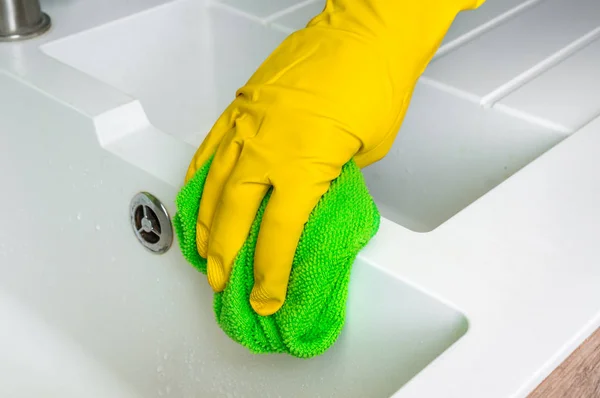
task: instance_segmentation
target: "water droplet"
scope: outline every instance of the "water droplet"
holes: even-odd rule
[[[82,218],[82,213],[80,212],[78,212],[76,216],[77,220],[81,220]]]
[[[171,391],[171,389],[170,385],[167,385],[166,387],[166,391],[167,395],[169,395]]]
[[[156,367],[158,368],[156,369],[157,373],[161,373],[163,371],[163,367],[160,365]]]
[[[95,229],[98,231],[102,230],[101,229],[101,226],[100,225],[96,225]]]
[[[163,355],[163,359],[166,360],[168,359],[168,353],[166,353]]]
[[[68,166],[68,169],[72,171],[73,169],[73,167],[70,163]]]
[[[160,282],[160,278],[157,277],[156,280],[157,284],[158,283]]]

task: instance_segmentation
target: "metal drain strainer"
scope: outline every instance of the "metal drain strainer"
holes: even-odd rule
[[[152,252],[160,254],[165,253],[170,247],[173,241],[173,231],[171,221],[168,212],[161,202],[152,194],[145,192],[140,192],[132,198],[130,206],[130,213],[131,223],[135,234],[139,242],[146,248]]]

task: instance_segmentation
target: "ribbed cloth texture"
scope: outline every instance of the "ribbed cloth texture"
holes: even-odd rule
[[[287,353],[297,357],[308,358],[321,354],[334,344],[344,326],[351,267],[358,253],[378,231],[380,220],[380,214],[369,193],[360,170],[353,160],[342,168],[340,176],[334,180],[311,214],[304,228],[293,262],[286,299],[281,309],[273,315],[264,317],[256,314],[250,305],[249,298],[254,283],[253,270],[254,253],[262,217],[270,196],[271,191],[266,195],[259,209],[246,241],[236,257],[230,277],[224,292],[214,294],[214,310],[218,324],[229,337],[255,353]],[[211,158],[180,191],[176,200],[177,213],[174,217],[174,224],[183,256],[196,268],[206,274],[207,261],[199,255],[196,245],[196,223],[201,195],[212,160]]]

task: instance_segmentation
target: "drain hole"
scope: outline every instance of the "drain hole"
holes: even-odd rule
[[[160,222],[156,214],[150,207],[146,207],[146,212],[147,210],[146,217],[151,221],[153,228],[153,229],[159,236],[161,233],[161,229]]]
[[[153,244],[157,243],[160,239],[160,237],[156,234],[153,232],[147,232],[142,230],[140,233],[140,236],[147,242]]]
[[[173,233],[169,215],[164,207],[156,197],[146,192],[140,192],[134,196],[130,204],[130,220],[136,236],[139,242],[150,251],[161,254],[167,251],[172,243],[173,239]]]
[[[148,243],[155,244],[160,240],[161,229],[160,222],[155,212],[150,207],[143,205],[141,205],[136,208],[134,213],[135,227],[141,237]]]
[[[142,227],[142,220],[144,217],[144,212],[142,204],[135,209],[135,229],[139,231]]]

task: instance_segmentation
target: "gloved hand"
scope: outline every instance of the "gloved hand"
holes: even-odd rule
[[[389,150],[406,112],[415,83],[436,51],[451,23],[459,11],[478,7],[485,0],[415,0],[411,1],[351,0],[328,0],[325,10],[311,21],[306,28],[292,34],[265,60],[217,121],[193,158],[186,176],[186,182],[215,153],[201,201],[197,224],[197,244],[200,255],[208,260],[207,271],[209,284],[217,293],[225,288],[234,259],[245,240],[262,199],[271,186],[273,192],[263,217],[255,253],[255,283],[250,299],[252,307],[260,315],[273,315],[284,303],[293,258],[303,227],[315,205],[341,171],[342,166],[353,157],[361,168],[381,159]]]

